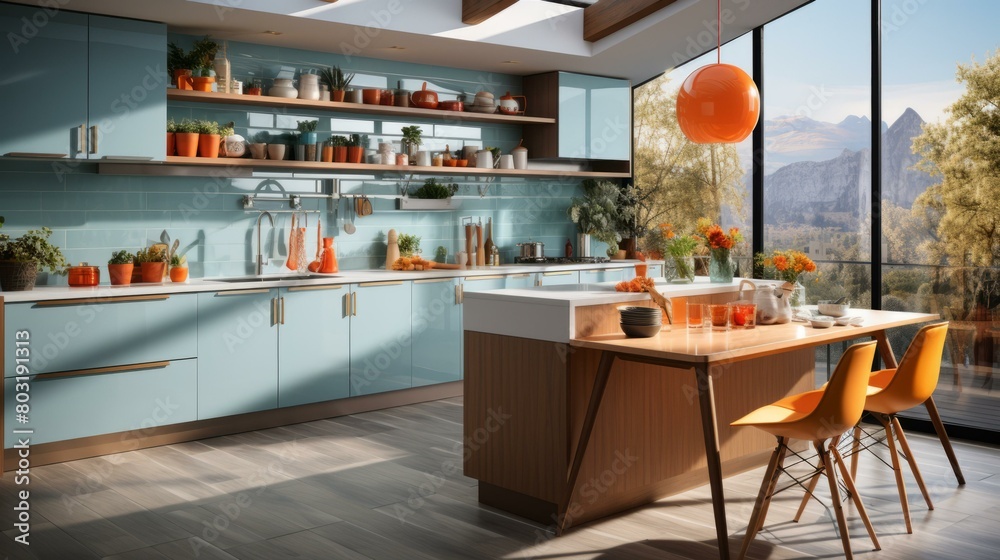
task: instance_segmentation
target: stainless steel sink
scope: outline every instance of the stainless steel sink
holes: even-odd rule
[[[307,275],[273,275],[253,276],[231,277],[207,278],[204,280],[210,282],[233,283],[243,283],[264,282],[286,280],[297,280],[320,279],[328,276]]]

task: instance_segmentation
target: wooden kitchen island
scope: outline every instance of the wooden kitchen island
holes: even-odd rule
[[[883,335],[887,328],[937,319],[935,315],[853,310],[865,318],[864,326],[815,329],[801,322],[720,333],[689,331],[682,323],[649,339],[627,339],[619,332],[617,305],[652,305],[645,294],[617,294],[607,285],[582,285],[566,291],[505,290],[467,295],[465,310],[464,453],[465,475],[479,480],[479,501],[548,525],[554,532],[710,483],[722,558],[729,557],[722,478],[763,465],[774,446],[774,438],[761,431],[730,428],[729,423],[756,408],[782,397],[814,388],[814,347],[833,342],[876,336],[887,364],[895,361]],[[719,302],[737,299],[736,286],[705,283],[661,289],[679,312],[685,301]]]

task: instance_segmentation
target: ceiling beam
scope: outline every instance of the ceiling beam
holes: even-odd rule
[[[483,22],[516,3],[518,0],[462,0],[462,22],[469,25],[475,25]]]
[[[634,23],[647,16],[675,2],[677,0],[599,0],[584,9],[584,40],[591,42],[595,42]]]

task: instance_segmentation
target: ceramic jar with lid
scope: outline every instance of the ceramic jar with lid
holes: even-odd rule
[[[72,287],[88,287],[97,286],[100,282],[100,269],[96,266],[90,266],[85,262],[75,266],[68,267],[68,284]]]
[[[298,97],[298,91],[292,84],[292,79],[275,78],[273,86],[268,91],[268,95],[276,97],[289,98],[293,99]]]
[[[513,158],[513,169],[527,169],[527,154],[528,150],[520,144],[511,151]]]
[[[319,76],[315,74],[302,73],[299,78],[299,85],[298,98],[308,100],[320,100],[320,93],[318,80]]]

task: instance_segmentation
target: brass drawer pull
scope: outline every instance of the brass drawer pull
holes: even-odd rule
[[[425,284],[436,283],[449,282],[453,280],[453,278],[437,278],[435,279],[423,279],[413,280],[413,284]]]
[[[501,275],[488,275],[484,276],[465,277],[464,282],[470,282],[484,280],[490,280],[501,279],[504,277]],[[523,275],[527,277],[527,274]]]
[[[289,292],[306,291],[334,290],[343,289],[343,285],[325,285],[321,286],[298,286],[286,288]]]
[[[91,304],[102,304],[145,301],[161,301],[169,299],[170,295],[157,295],[146,295],[97,297],[68,300],[62,300],[40,301],[35,303],[32,307],[50,307],[80,305]]]
[[[402,285],[404,281],[378,281],[377,282],[373,282],[361,283],[357,285],[360,287],[370,287],[385,286]]]
[[[565,271],[561,272],[546,272],[542,274],[545,276],[558,276],[569,275],[573,274],[573,271]]]
[[[106,373],[135,371],[153,369],[164,368],[170,365],[171,361],[162,361],[133,364],[95,368],[49,373],[40,374],[35,376],[35,380],[40,380],[90,375]]]
[[[216,297],[244,295],[258,294],[265,293],[269,293],[271,289],[265,288],[260,289],[240,290],[217,292],[215,294]]]

